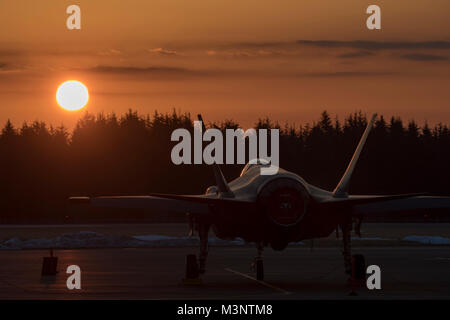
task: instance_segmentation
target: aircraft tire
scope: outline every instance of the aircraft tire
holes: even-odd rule
[[[194,254],[188,254],[186,257],[186,279],[195,279],[199,278],[199,268],[196,255]]]
[[[354,254],[352,257],[352,271],[354,280],[360,281],[365,280],[366,274],[366,266],[365,259],[364,255],[360,254]]]
[[[262,281],[264,280],[264,273],[263,260],[261,259],[257,259],[256,262],[256,276],[257,280]]]

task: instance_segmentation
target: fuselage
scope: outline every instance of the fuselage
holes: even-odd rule
[[[231,202],[220,207],[214,208],[213,228],[219,238],[234,238],[239,237],[248,241],[263,242],[271,245],[276,249],[282,249],[290,242],[295,242],[312,238],[326,237],[330,235],[339,223],[339,217],[329,210],[324,210],[319,204],[332,198],[332,193],[310,185],[298,175],[280,168],[276,175],[261,175],[260,166],[256,165],[244,171],[238,178],[229,183],[230,188],[234,195],[235,199],[258,204],[250,209],[235,205]]]

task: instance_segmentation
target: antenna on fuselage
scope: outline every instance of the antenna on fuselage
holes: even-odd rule
[[[373,124],[376,118],[377,114],[374,114],[368,124],[360,140],[358,145],[348,166],[345,172],[340,181],[333,192],[333,197],[338,197],[336,198],[342,197],[347,197],[350,180],[355,167],[368,136],[373,126]]]
[[[217,187],[221,195],[226,198],[233,198],[234,194],[229,187],[227,182],[218,164],[214,162],[212,165],[215,178]],[[198,119],[202,124],[202,128],[203,134],[206,130],[205,124],[202,118],[201,114],[198,114]]]

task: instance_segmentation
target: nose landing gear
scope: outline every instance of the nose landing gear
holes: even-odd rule
[[[349,275],[348,283],[352,289],[350,295],[356,295],[355,291],[355,287],[363,287],[365,282],[366,274],[366,265],[364,256],[360,254],[356,254],[352,255],[351,250],[351,237],[352,223],[346,223],[341,225],[343,236],[343,252],[345,272]]]
[[[191,254],[187,255],[186,260],[186,274],[183,280],[183,284],[189,285],[193,285],[202,284],[201,280],[199,276],[205,273],[206,269],[206,262],[208,254],[208,235],[210,227],[210,223],[200,223],[197,225],[200,242],[200,250],[198,260],[196,254]]]
[[[257,243],[257,256],[255,257],[253,262],[251,266],[253,271],[256,271],[256,279],[260,281],[263,281],[264,279],[264,270],[262,254],[263,250],[263,244],[261,243]]]
[[[264,280],[264,271],[263,262],[262,258],[257,258],[255,262],[256,266],[256,276],[257,280],[262,281]]]

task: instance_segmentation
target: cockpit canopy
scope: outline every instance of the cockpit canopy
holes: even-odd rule
[[[254,167],[259,166],[269,167],[271,162],[265,159],[261,158],[262,159],[255,159],[248,162],[245,166],[241,172],[240,176],[242,176],[249,170]]]

